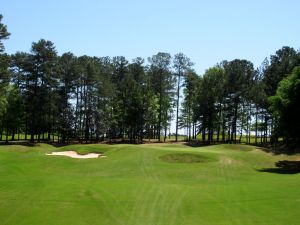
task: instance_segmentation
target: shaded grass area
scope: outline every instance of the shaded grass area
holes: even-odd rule
[[[180,144],[156,144],[134,145],[127,144],[117,145],[92,144],[86,145],[70,145],[57,148],[47,144],[37,144],[33,146],[8,145],[0,147],[0,225],[63,225],[67,224],[78,225],[141,225],[197,225],[220,225],[225,224],[236,225],[240,224],[247,225],[280,225],[284,224],[295,225],[299,224],[300,197],[300,174],[289,174],[265,173],[258,171],[265,168],[277,168],[275,163],[281,161],[295,161],[300,156],[274,155],[258,150],[251,146],[239,145],[218,145],[203,147],[191,147]],[[60,156],[45,156],[46,152],[74,150],[81,154],[92,152],[103,152],[107,158],[86,159],[76,159]],[[205,162],[195,163],[168,163],[160,158],[168,155],[174,155],[180,159],[195,160],[196,155],[203,159],[211,159]]]
[[[295,174],[300,173],[300,161],[294,161],[282,160],[284,161],[279,161],[275,163],[276,168],[264,168],[259,170],[259,171],[264,172],[276,173],[281,174]]]

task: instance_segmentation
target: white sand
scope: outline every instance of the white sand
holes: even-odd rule
[[[77,152],[73,151],[63,151],[59,152],[52,152],[51,154],[47,154],[45,155],[58,156],[65,156],[73,158],[77,158],[86,159],[92,158],[105,157],[98,153],[90,153],[83,155],[79,155]]]

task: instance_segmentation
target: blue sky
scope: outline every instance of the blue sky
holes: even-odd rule
[[[138,56],[146,58],[160,51],[172,53],[183,52],[194,62],[196,71],[201,74],[208,68],[223,60],[231,60],[237,58],[249,59],[257,67],[268,56],[284,45],[290,46],[299,49],[300,45],[299,13],[300,1],[294,0],[258,0],[240,1],[229,0],[225,1],[217,0],[151,0],[147,1],[139,0],[81,0],[54,0],[50,1],[36,0],[19,1],[15,0],[1,0],[1,6],[0,13],[4,15],[3,22],[7,25],[9,30],[12,34],[9,40],[5,41],[6,52],[11,53],[18,51],[29,51],[32,42],[42,38],[50,40],[54,43],[59,54],[70,51],[79,56],[85,54],[92,56],[113,56],[122,55],[130,60]]]

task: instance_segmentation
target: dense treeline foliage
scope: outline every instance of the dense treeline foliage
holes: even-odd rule
[[[104,57],[76,56],[71,53],[65,53],[59,57],[53,43],[42,39],[32,44],[30,53],[18,52],[10,56],[4,53],[3,40],[8,38],[9,34],[5,25],[1,23],[2,16],[0,16],[0,140],[8,140],[8,134],[12,140],[22,139],[31,140],[57,140],[61,142],[77,141],[84,142],[108,140],[116,138],[134,140],[152,139],[165,140],[169,134],[172,118],[176,120],[176,142],[179,129],[185,129],[188,140],[195,139],[200,136],[203,141],[237,142],[243,140],[249,143],[252,136],[255,143],[277,142],[280,137],[286,142],[299,143],[300,122],[299,117],[300,77],[299,79],[300,53],[289,47],[283,47],[270,57],[270,63],[267,58],[257,70],[250,61],[237,59],[230,61],[224,61],[206,71],[201,77],[192,69],[193,63],[182,52],[173,57],[167,53],[160,52],[145,60],[139,57],[130,62],[122,56],[112,57]]]

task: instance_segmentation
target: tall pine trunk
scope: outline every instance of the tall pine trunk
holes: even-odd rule
[[[258,132],[258,111],[256,106],[255,113],[255,144],[257,144]]]
[[[179,113],[179,103],[180,87],[180,69],[179,71],[178,77],[177,90],[177,94],[176,109],[176,135],[175,140],[177,143],[178,139],[178,121],[179,117],[178,119]]]

